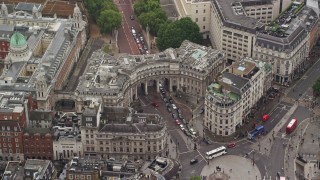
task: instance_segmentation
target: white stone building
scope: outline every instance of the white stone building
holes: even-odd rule
[[[291,5],[278,19],[269,26],[267,26],[263,29],[257,32],[256,42],[253,48],[253,58],[263,60],[268,62],[273,66],[274,81],[283,85],[288,85],[295,79],[298,74],[303,72],[307,62],[307,58],[309,55],[310,48],[312,48],[318,36],[318,15],[310,8],[304,7],[304,5],[296,2]]]
[[[83,156],[83,149],[81,139],[81,135],[77,133],[75,132],[77,131],[70,132],[70,133],[62,135],[60,135],[54,140],[53,141],[53,148],[54,160],[60,160],[65,159],[70,160],[74,157],[79,157]]]
[[[272,76],[272,71],[271,66],[266,63],[253,60],[246,58],[229,66],[216,81],[210,85],[207,90],[207,94],[205,100],[205,114],[204,125],[208,130],[217,135],[226,136],[230,135],[236,132],[236,129],[240,127],[244,123],[244,119],[251,111],[251,109],[271,86]]]

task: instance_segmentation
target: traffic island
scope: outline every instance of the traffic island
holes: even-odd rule
[[[208,161],[208,164],[202,169],[201,176],[206,177],[210,180],[215,180],[219,179],[224,180],[237,180],[241,179],[254,180],[262,179],[261,174],[257,166],[253,160],[238,156],[232,155],[224,155],[226,156],[221,156]]]

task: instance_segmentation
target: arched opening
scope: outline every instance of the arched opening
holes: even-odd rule
[[[62,99],[58,101],[55,104],[55,110],[58,111],[74,111],[75,109],[75,102],[74,100],[66,99]]]

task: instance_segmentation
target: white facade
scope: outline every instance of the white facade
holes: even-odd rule
[[[245,117],[251,112],[251,108],[256,105],[256,104],[264,94],[266,89],[271,88],[272,74],[271,67],[267,64],[262,62],[254,61],[250,59],[245,59],[238,62],[227,68],[225,72],[223,72],[218,82],[211,84],[208,88],[207,95],[205,99],[205,115],[204,124],[208,129],[208,130],[217,135],[226,136],[233,134],[236,130],[236,127],[240,127],[244,122]]]
[[[53,144],[54,160],[66,159],[70,160],[74,157],[81,157],[83,154],[83,149],[81,140],[79,137],[71,135],[67,136],[61,136],[56,142],[54,139]]]
[[[175,1],[174,1],[178,11],[179,15],[179,17],[189,17],[195,22],[196,22],[199,27],[201,33],[203,33],[203,38],[207,38],[208,33],[210,29],[211,20],[210,17],[210,6],[211,2],[209,1],[186,0],[177,0]]]

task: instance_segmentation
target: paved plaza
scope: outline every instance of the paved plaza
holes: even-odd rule
[[[229,180],[237,180],[241,179],[252,180],[260,180],[261,178],[261,174],[257,166],[253,163],[251,159],[248,159],[243,157],[232,155],[224,155],[226,156],[221,156],[217,158],[210,160],[209,164],[208,164],[202,169],[201,176],[206,176],[208,180],[213,180],[215,179],[213,174],[217,173],[217,167],[218,165],[221,169],[221,173],[225,174],[228,176]]]

